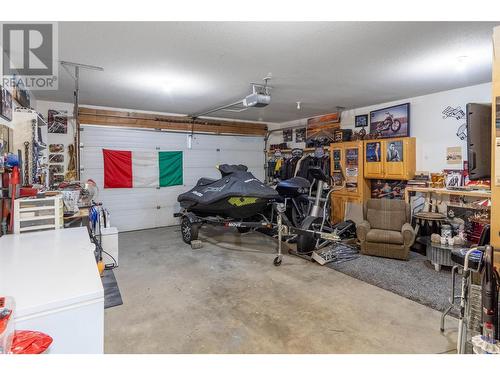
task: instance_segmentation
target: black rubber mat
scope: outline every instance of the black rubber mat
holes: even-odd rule
[[[122,298],[113,270],[105,270],[103,275],[102,280],[104,291],[104,307],[105,309],[121,305],[123,304]]]

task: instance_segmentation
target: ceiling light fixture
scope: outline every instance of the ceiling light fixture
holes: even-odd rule
[[[302,102],[298,101],[296,102],[297,106],[297,108],[296,106],[297,110],[300,110],[301,108],[301,103]]]

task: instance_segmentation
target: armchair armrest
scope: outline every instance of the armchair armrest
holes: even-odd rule
[[[412,246],[415,240],[416,234],[413,228],[409,223],[405,223],[402,228],[401,233],[402,233],[403,239],[405,246]]]
[[[368,221],[364,220],[359,224],[357,225],[356,230],[357,238],[361,241],[363,242],[366,241],[366,237],[368,232],[370,231],[371,227],[370,223]]]

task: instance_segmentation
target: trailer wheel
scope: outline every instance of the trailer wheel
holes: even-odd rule
[[[308,254],[312,253],[315,248],[316,244],[316,239],[312,235],[306,234],[299,234],[297,240],[297,252],[300,254]],[[302,224],[301,229],[306,230],[317,230],[320,226],[323,218],[317,217],[309,216],[304,219]]]
[[[191,222],[188,217],[184,216],[181,221],[181,233],[183,241],[187,244],[191,244],[191,241],[199,239],[198,238],[199,226],[200,225],[191,223]]]
[[[282,262],[282,258],[280,256],[276,256],[278,257],[275,257],[273,262],[274,266],[278,267],[279,266],[280,266]]]

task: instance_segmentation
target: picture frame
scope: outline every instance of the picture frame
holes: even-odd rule
[[[64,154],[49,154],[49,163],[64,163]]]
[[[379,141],[376,141],[372,142],[367,142],[365,148],[365,156],[366,162],[381,162],[381,142]]]
[[[305,127],[303,128],[299,128],[295,130],[295,141],[296,143],[305,142],[306,138],[306,129]]]
[[[283,142],[291,142],[293,139],[293,129],[284,129],[283,132]]]
[[[64,144],[49,144],[49,152],[52,153],[63,153],[64,151]]]
[[[334,130],[340,129],[341,115],[341,111],[328,114],[314,117],[307,120],[306,133],[306,142],[310,143],[317,140],[323,141],[323,144],[327,144],[334,141]]]
[[[355,116],[355,121],[354,121],[356,129],[357,128],[361,127],[363,128],[367,126],[368,126],[368,114],[363,114],[365,115],[359,115]]]
[[[380,138],[407,137],[410,135],[410,102],[375,110],[370,112],[370,119],[369,123],[370,129],[370,134],[378,134]]]
[[[64,172],[64,165],[60,164],[52,164],[50,165],[49,166],[49,171],[52,173],[56,174],[60,174]]]
[[[452,188],[462,186],[463,182],[463,170],[453,169],[444,169],[443,172],[445,176],[445,188]]]
[[[16,79],[15,75],[13,79],[15,83],[15,84],[13,88],[12,97],[17,101],[20,106],[26,108],[30,108],[31,102],[30,92],[25,88],[22,82],[22,80]]]
[[[66,115],[67,113],[51,109],[49,109],[47,117],[48,121],[47,120],[48,126],[48,133],[57,134],[67,134],[67,130],[68,124]]]
[[[403,180],[371,180],[371,199],[404,199],[407,182]]]
[[[12,100],[12,96],[9,90],[8,90],[4,87],[0,86],[0,117],[4,118],[5,120],[10,121],[12,120],[13,105]]]
[[[403,162],[404,154],[404,148],[403,141],[399,140],[395,140],[397,141],[388,141],[387,144],[388,144],[386,154],[386,162]]]

